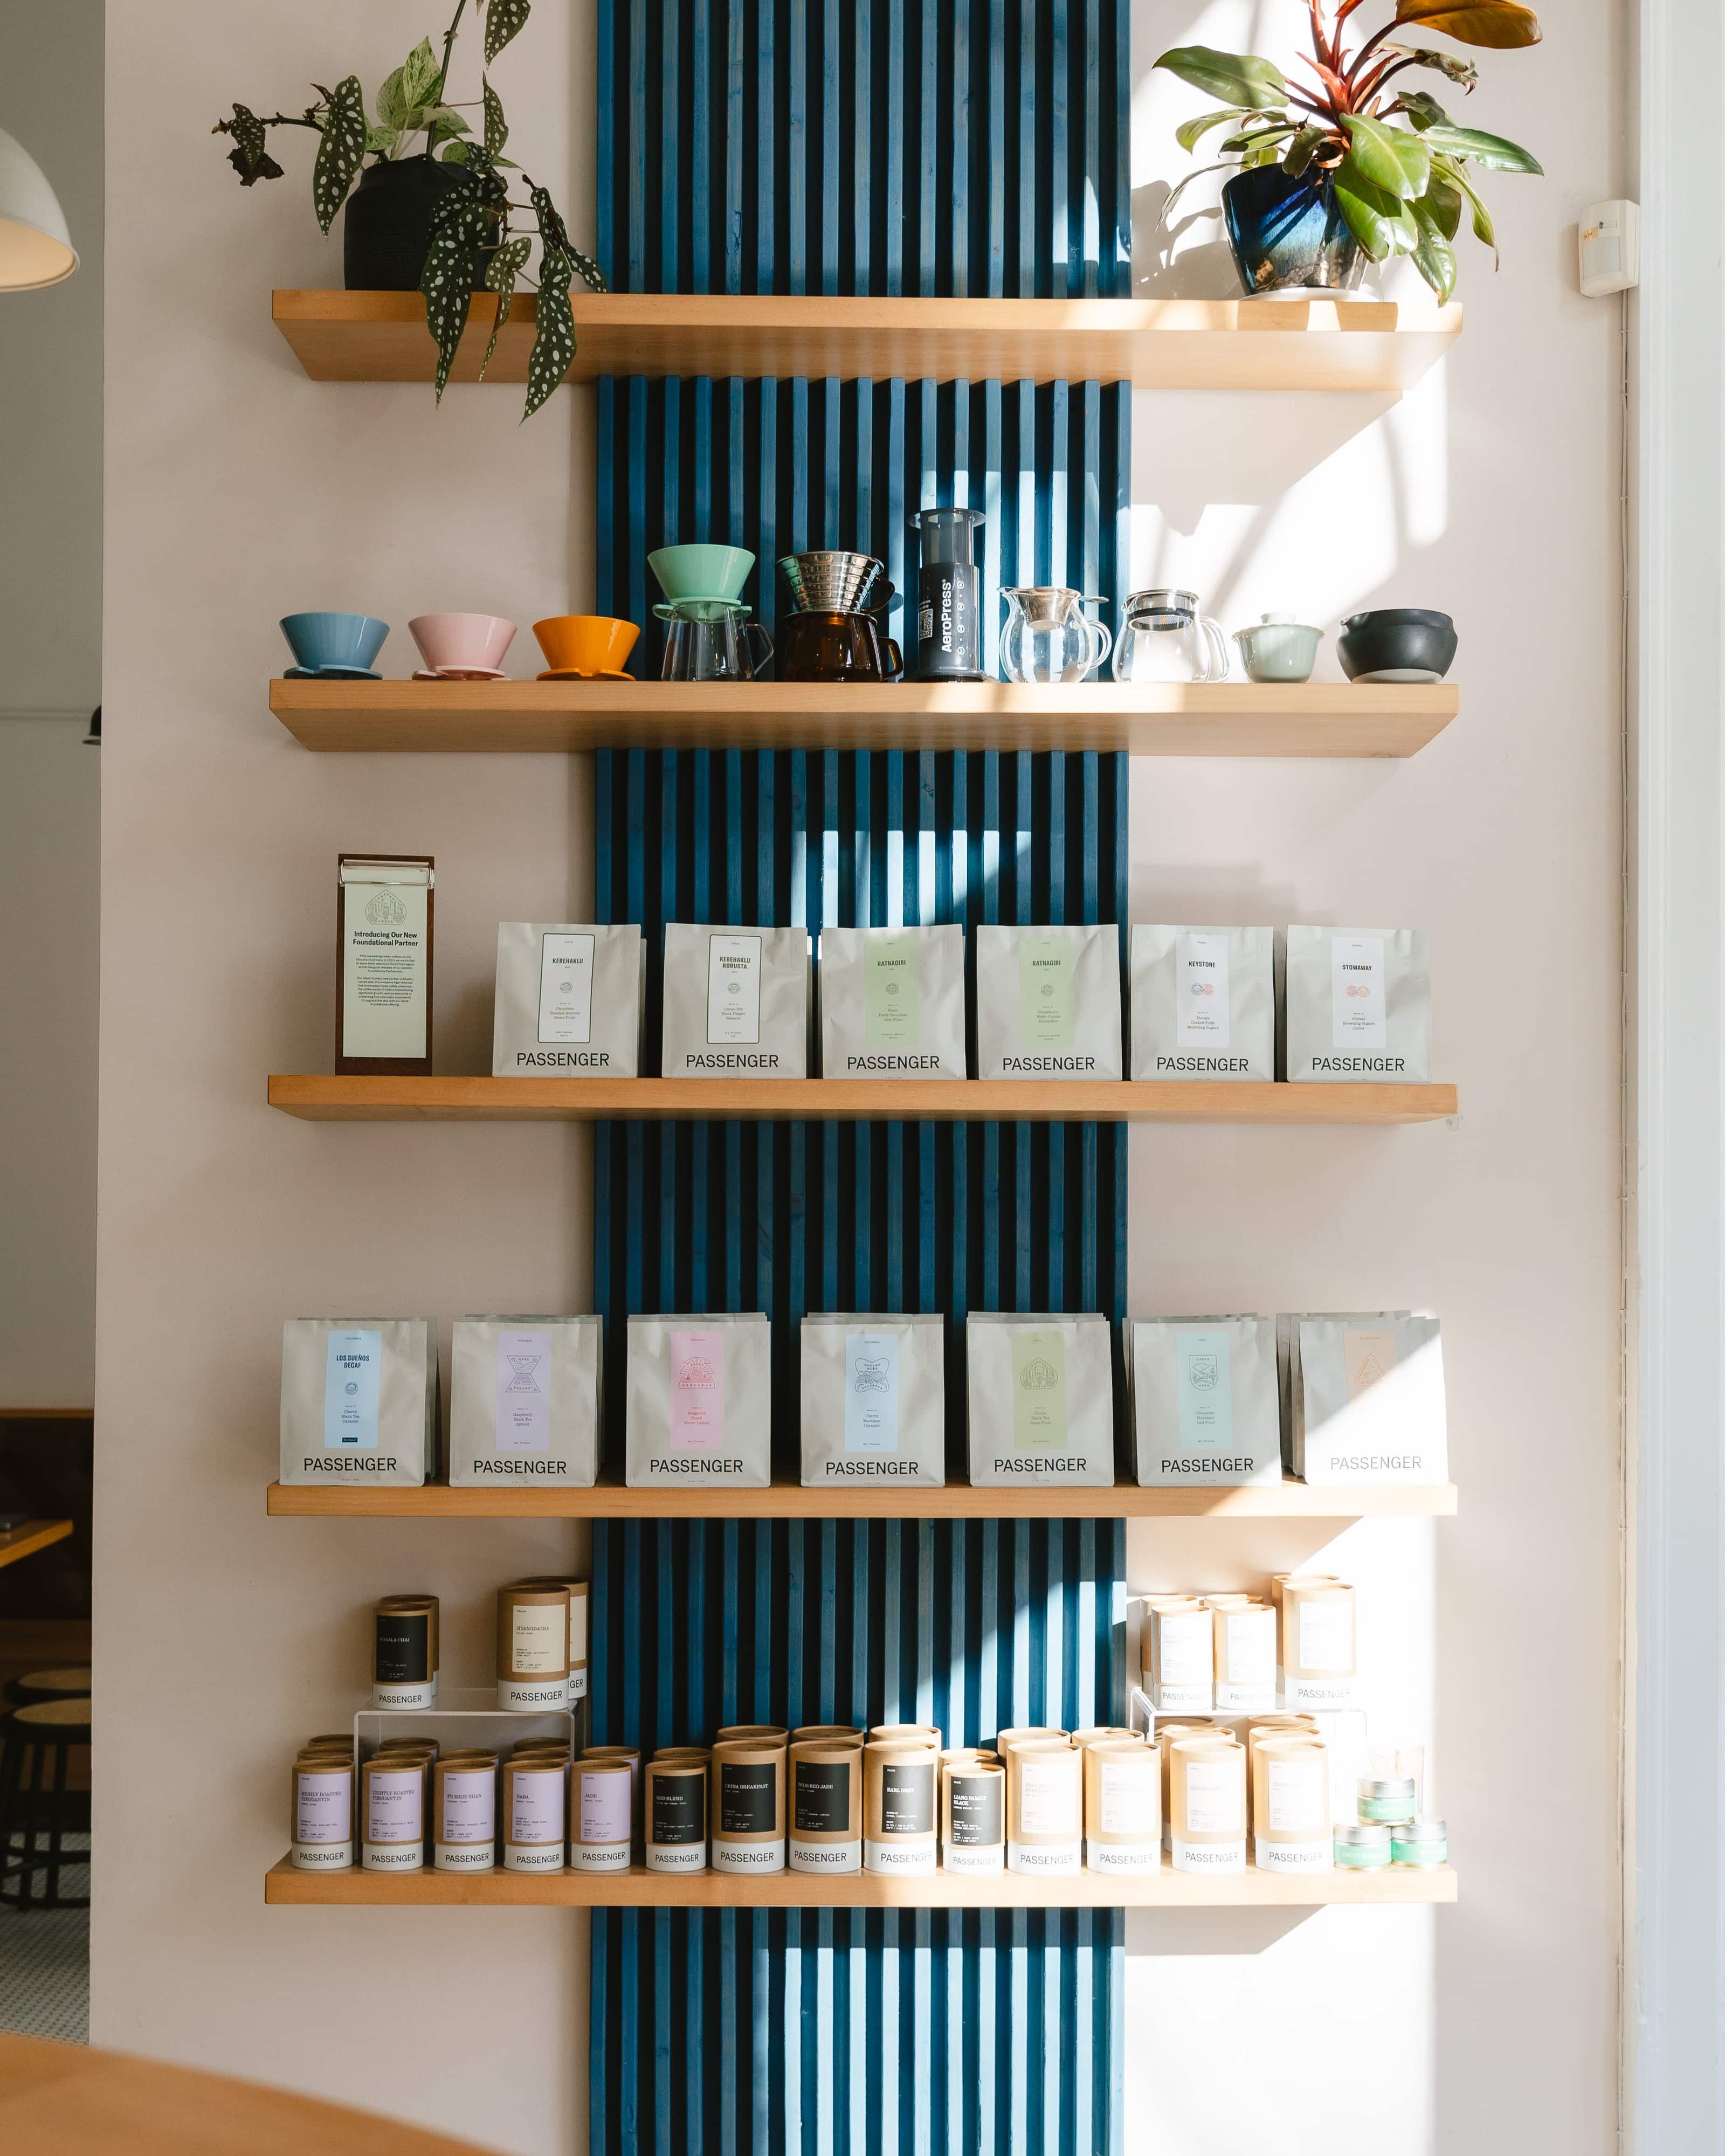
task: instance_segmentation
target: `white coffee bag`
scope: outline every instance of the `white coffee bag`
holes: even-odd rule
[[[1102,1315],[971,1313],[967,1324],[968,1420],[970,1479],[974,1486],[1009,1486],[1029,1481],[1045,1485],[1111,1486],[1115,1479],[1111,1324]]]
[[[822,1313],[806,1317],[801,1326],[801,1457],[803,1486],[839,1487],[862,1481],[886,1482],[908,1488],[942,1486],[945,1478],[944,1319],[939,1313],[888,1315]]]
[[[1291,1081],[1428,1083],[1430,1078],[1431,1014],[1426,935],[1418,930],[1335,928],[1296,926],[1286,930],[1282,1074]]]
[[[1132,1326],[1132,1404],[1137,1480],[1141,1486],[1280,1484],[1281,1467],[1274,1325],[1267,1317],[1233,1317],[1140,1321]]]
[[[633,1077],[639,1074],[641,1033],[644,1004],[645,949],[640,927],[634,923],[611,925],[500,922],[494,1009],[493,1075],[557,1075]]]
[[[437,1475],[439,1456],[440,1416],[436,1323],[430,1319],[309,1318],[287,1321],[283,1327],[280,1480],[288,1485],[347,1484],[417,1487]]]
[[[828,1078],[963,1078],[967,1075],[963,931],[955,926],[824,930],[819,938],[818,978],[823,1075]]]
[[[600,1450],[601,1325],[598,1317],[491,1316],[457,1319],[452,1332],[449,1481],[456,1487],[591,1486],[596,1480]]]
[[[1299,1381],[1300,1356],[1300,1327],[1309,1314],[1281,1312],[1276,1317],[1278,1394],[1283,1461],[1287,1474],[1299,1475],[1304,1471],[1296,1461],[1295,1445],[1295,1392]],[[1335,1322],[1368,1325],[1406,1318],[1411,1312],[1403,1310],[1316,1314]]]
[[[771,1481],[771,1325],[765,1313],[634,1316],[628,1320],[626,1480],[628,1486],[768,1486]]]
[[[1083,926],[978,927],[973,937],[976,952],[978,1075],[983,1079],[1118,1080],[1123,1077],[1119,928],[1114,922]]]
[[[1132,927],[1131,945],[1131,1074],[1135,1081],[1222,1080],[1271,1081],[1275,1076],[1275,936],[1273,929],[1181,927],[1139,924]]]
[[[809,1074],[811,1002],[809,938],[806,929],[666,923],[665,928],[661,1071],[668,1078],[739,1076],[802,1079]]]
[[[1375,1317],[1303,1317],[1299,1321],[1292,1387],[1292,1451],[1296,1471],[1312,1484],[1381,1483],[1443,1483],[1448,1481],[1445,1402],[1439,1321],[1430,1317],[1399,1315]]]

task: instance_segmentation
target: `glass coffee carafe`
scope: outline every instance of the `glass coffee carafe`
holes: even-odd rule
[[[660,677],[666,680],[748,680],[755,677],[773,659],[773,644],[763,629],[747,619],[748,608],[741,603],[711,598],[691,598],[655,604],[655,614],[667,624]]]
[[[1158,587],[1132,594],[1127,602],[1125,619],[1114,652],[1112,671],[1117,681],[1138,684],[1215,681],[1227,678],[1230,658],[1222,630],[1214,621],[1199,613],[1197,596],[1191,592]]]
[[[1002,675],[1009,681],[1029,683],[1079,682],[1107,656],[1112,639],[1106,628],[1087,619],[1082,610],[1086,601],[1076,588],[1005,588],[1001,593],[1009,610],[1001,635],[999,654]]]

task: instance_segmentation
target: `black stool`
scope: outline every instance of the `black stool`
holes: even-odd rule
[[[63,1864],[89,1864],[88,1852],[64,1851],[64,1835],[74,1824],[66,1772],[71,1751],[91,1744],[90,1703],[89,1697],[62,1697],[17,1707],[0,1719],[0,1905],[23,1910],[90,1907],[90,1897],[62,1896],[59,1881]],[[47,1874],[46,1894],[32,1895],[33,1878],[39,1871]]]
[[[91,1691],[92,1673],[88,1666],[59,1668],[39,1671],[8,1681],[0,1694],[8,1705],[15,1707],[33,1704],[44,1700],[69,1697],[88,1698]]]

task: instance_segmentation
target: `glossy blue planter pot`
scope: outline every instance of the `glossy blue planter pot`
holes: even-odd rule
[[[1306,175],[1293,180],[1278,166],[1261,166],[1235,174],[1222,188],[1224,222],[1242,284],[1249,295],[1296,290],[1352,291],[1360,284],[1367,259],[1336,205],[1332,183],[1327,177]]]

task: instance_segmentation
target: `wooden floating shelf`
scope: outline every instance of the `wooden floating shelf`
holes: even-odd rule
[[[1408,1124],[1442,1120],[1459,1113],[1457,1088],[1450,1084],[1391,1085],[1335,1083],[780,1080],[696,1080],[274,1074],[268,1078],[269,1104],[300,1119],[319,1121],[635,1121],[1206,1122],[1255,1124]]]
[[[485,1874],[336,1872],[300,1872],[285,1857],[265,1873],[264,1901],[274,1905],[440,1907],[620,1907],[819,1908],[1266,1907],[1450,1904],[1457,1900],[1457,1876],[1452,1868],[1391,1867],[1372,1872],[1276,1873],[1250,1867],[1229,1877],[1175,1872],[1165,1860],[1159,1872],[1128,1879],[1085,1871],[1060,1878],[1034,1878],[1010,1873],[980,1877],[939,1871],[914,1881],[865,1873],[837,1876],[786,1872],[752,1877],[716,1872],[668,1876],[634,1867],[626,1873]]]
[[[416,1487],[268,1485],[267,1511],[270,1517],[309,1517],[484,1518],[1168,1518],[1450,1517],[1458,1510],[1455,1484],[1310,1486],[1297,1481],[1239,1486],[984,1487],[960,1483],[911,1490],[901,1484],[809,1488],[783,1480],[765,1489],[630,1488],[608,1478],[593,1487],[453,1487],[441,1481]]]
[[[1127,382],[1147,389],[1399,392],[1419,379],[1461,331],[1462,309],[1353,300],[1301,302],[586,294],[571,295],[578,344],[568,380],[613,377]],[[432,382],[434,353],[418,293],[276,290],[273,318],[307,374],[317,381]],[[534,296],[518,295],[485,380],[495,385],[523,384],[537,319]],[[475,382],[496,313],[495,298],[477,293],[450,379]]]
[[[305,748],[331,752],[540,753],[613,748],[1076,752],[1192,757],[1407,758],[1425,747],[1458,713],[1457,686],[1323,682],[1272,685],[1235,682],[1127,686],[1110,682],[1038,686],[1001,683],[866,685],[833,687],[798,683],[572,682],[345,682],[276,678],[270,685],[270,710]]]

